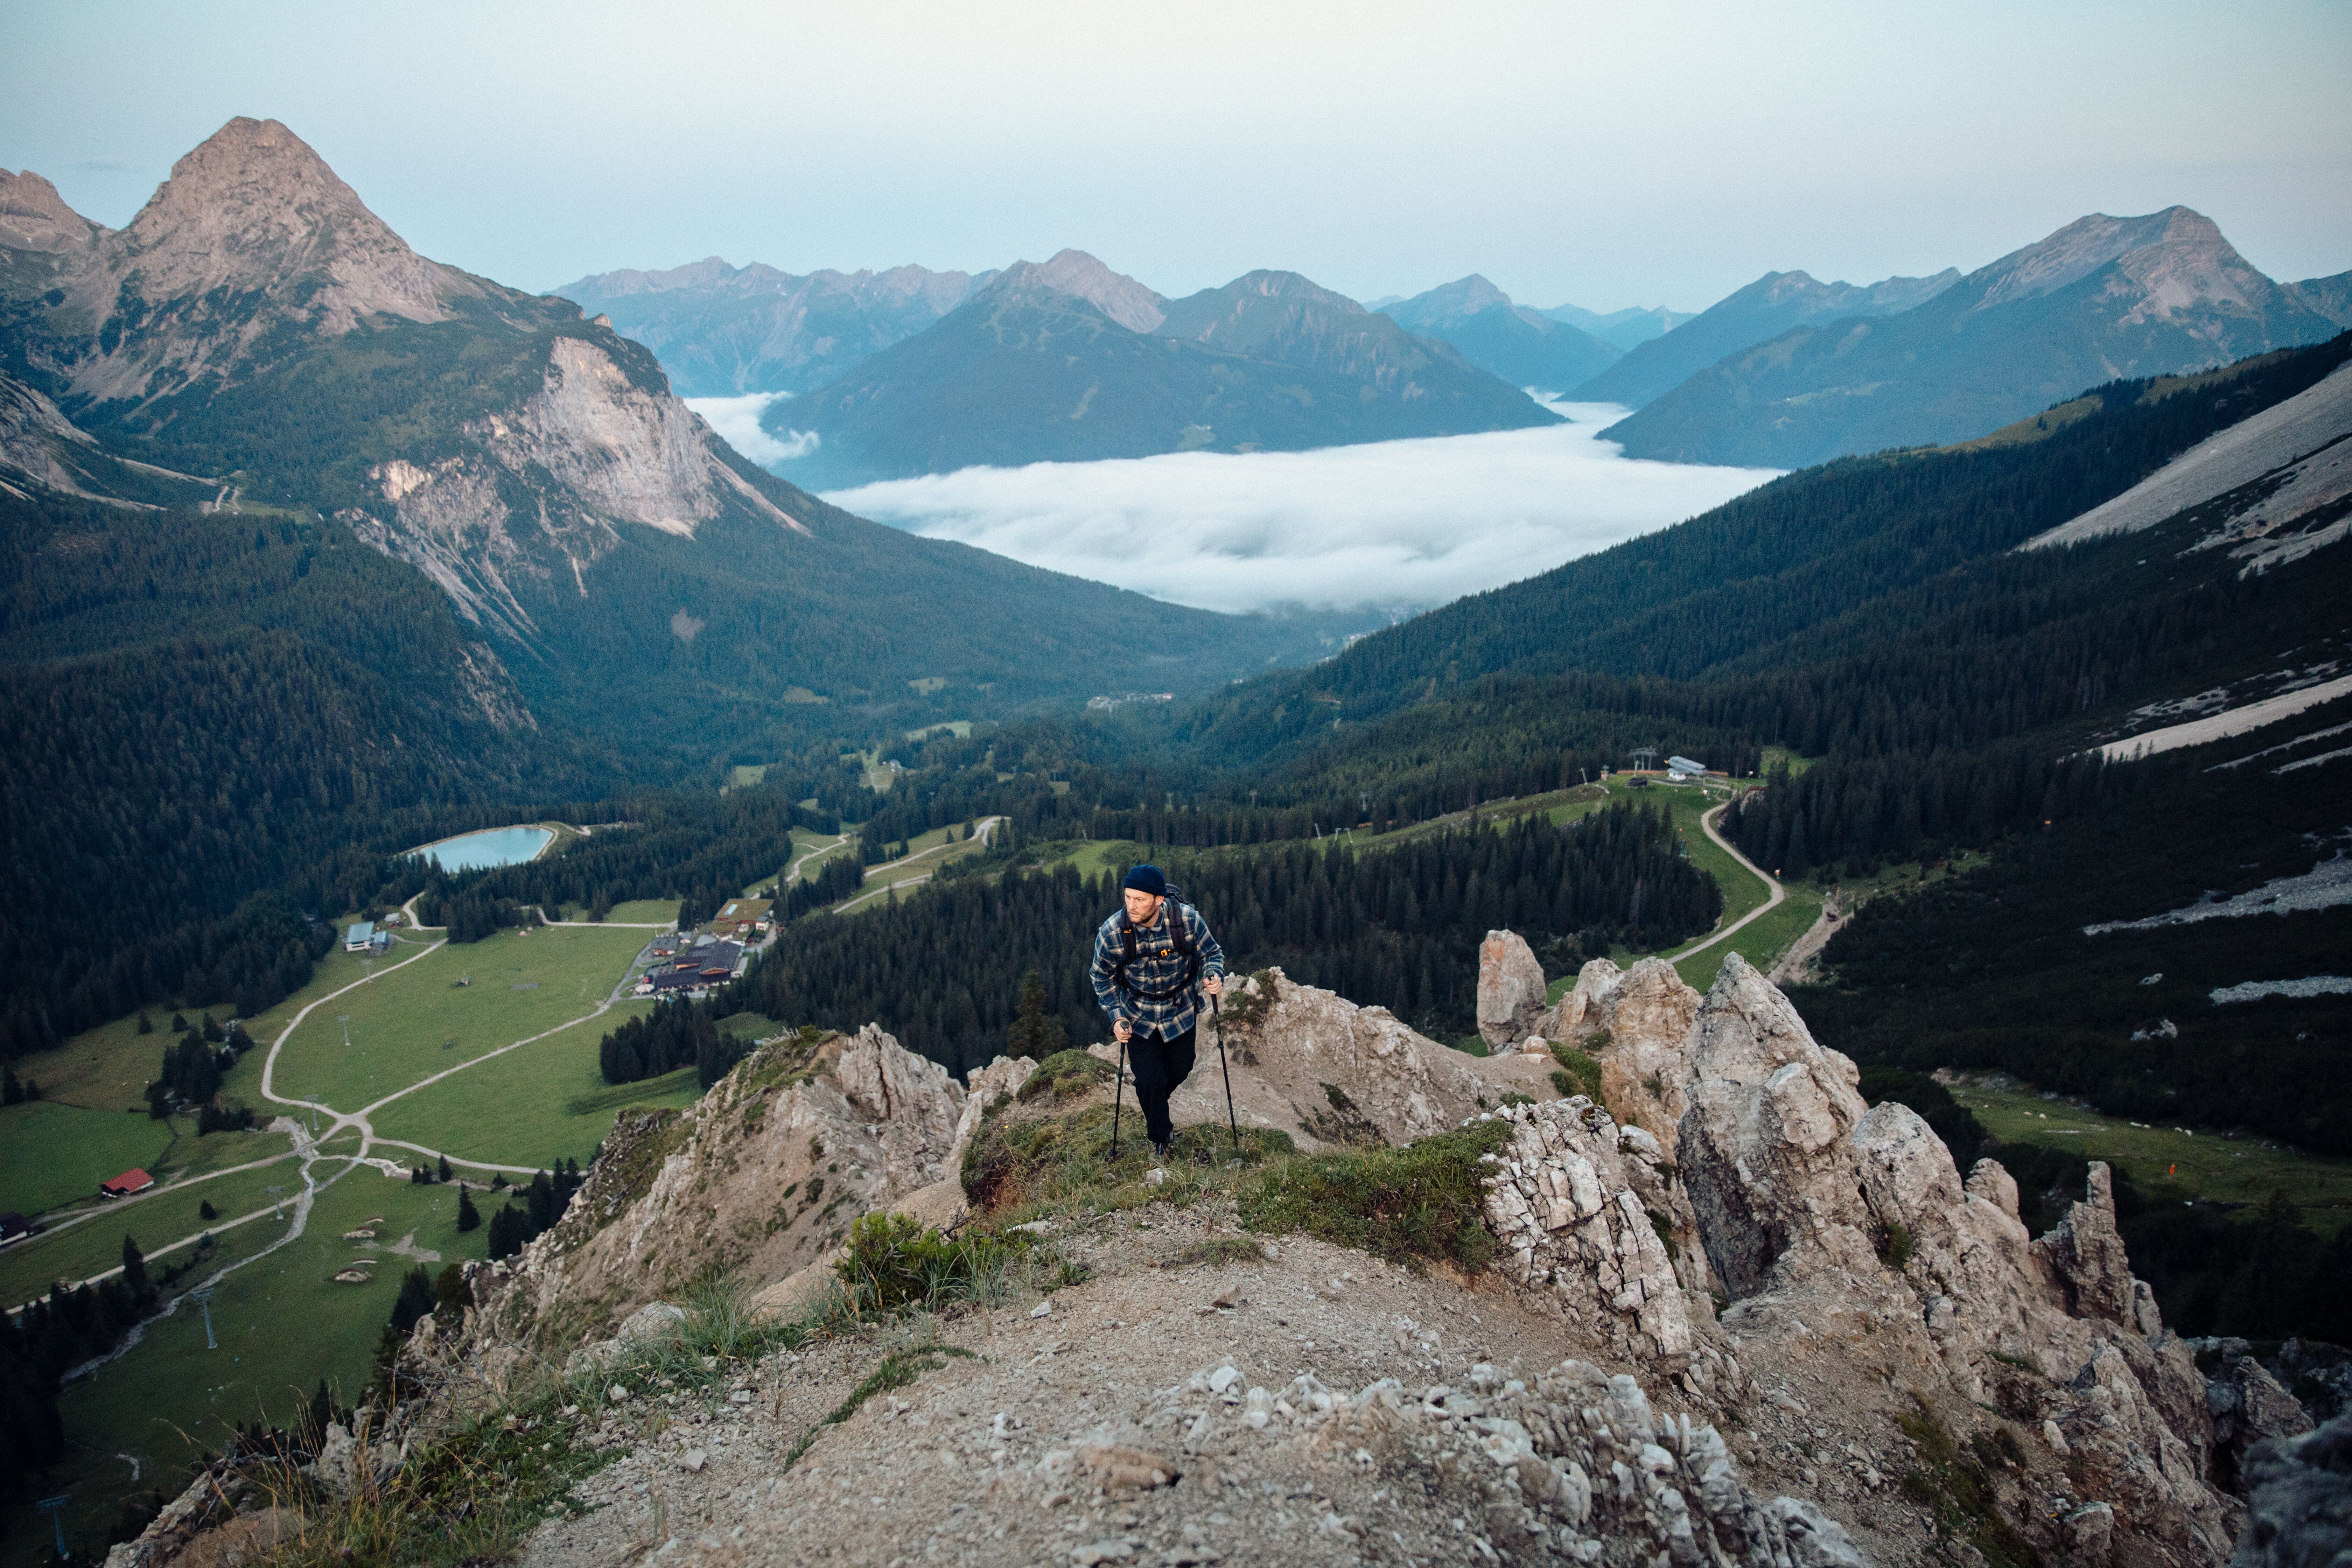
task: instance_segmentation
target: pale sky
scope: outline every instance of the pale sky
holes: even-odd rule
[[[527,5],[0,1],[0,167],[38,170],[90,217],[125,223],[180,155],[236,113],[287,121],[418,250],[523,288],[548,289],[589,271],[721,257],[801,271],[914,263],[973,270],[1076,246],[1173,296],[1262,267],[1289,268],[1360,300],[1483,272],[1523,303],[1699,308],[1770,268],[1858,281],[1980,265],[2091,210],[2131,216],[2182,202],[2211,216],[2255,267],[2288,280],[2352,267],[2352,3],[2210,4],[1513,4],[1083,3]]]

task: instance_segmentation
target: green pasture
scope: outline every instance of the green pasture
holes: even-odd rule
[[[592,927],[565,927],[500,932],[477,943],[446,945],[415,962],[390,971],[319,1007],[283,1045],[274,1082],[277,1092],[352,1111],[428,1077],[586,1015],[609,995],[643,944],[644,932]],[[349,1047],[338,1015],[349,1015]]]
[[[423,953],[440,940],[439,933],[396,930],[392,950],[386,957],[370,962],[362,955],[344,952],[339,943],[314,965],[313,977],[303,987],[246,1023],[247,1031],[265,1047],[276,1041],[290,1021],[306,1006],[352,984]],[[254,1074],[248,1100],[259,1110],[263,1105],[258,1093],[259,1059],[250,1058],[236,1069],[241,1073],[250,1067]]]
[[[1782,903],[1727,939],[1679,961],[1675,967],[1686,984],[1703,992],[1712,985],[1727,952],[1738,952],[1759,971],[1768,971],[1816,922],[1823,904],[1820,893],[1796,884],[1784,884],[1788,893]]]
[[[773,876],[761,879],[744,889],[740,896],[758,897],[770,884],[786,888],[809,879],[827,862],[850,852],[853,840],[847,834],[837,836],[818,834],[805,827],[796,826],[790,830],[793,851],[787,866],[798,861],[798,868],[788,882],[784,879],[785,867],[780,866]],[[800,858],[805,852],[821,847],[823,852],[810,855],[804,861]]]
[[[635,925],[656,924],[674,924],[678,913],[679,904],[677,900],[646,900],[627,901],[614,905],[606,914],[606,923]],[[643,937],[651,933],[638,932],[641,946]]]
[[[369,1118],[377,1135],[445,1150],[454,1158],[499,1164],[543,1166],[562,1156],[587,1163],[622,1105],[687,1106],[698,1095],[694,1070],[625,1086],[604,1085],[598,1068],[599,1040],[627,1018],[651,1010],[652,1003],[629,1002],[594,1019],[475,1066],[384,1106]],[[393,1158],[409,1158],[400,1150],[384,1150]]]
[[[2332,1237],[2352,1219],[2352,1160],[2294,1153],[2256,1135],[2170,1125],[2147,1125],[2113,1118],[2059,1100],[2045,1100],[2026,1086],[1996,1087],[1974,1076],[1961,1076],[1950,1085],[1952,1094],[1998,1139],[2066,1149],[2111,1163],[2143,1189],[2174,1187],[2181,1197],[2253,1205],[2264,1203],[2273,1190],[2283,1192],[2315,1231]]]
[[[55,1049],[21,1059],[16,1067],[43,1087],[42,1100],[0,1109],[0,1208],[37,1215],[62,1206],[98,1203],[97,1184],[131,1167],[142,1167],[164,1183],[258,1156],[258,1149],[232,1157],[243,1134],[196,1136],[194,1116],[152,1119],[140,1095],[158,1069],[163,1049],[177,1037],[163,1027],[144,1037],[136,1034],[133,1020],[125,1018],[87,1032]],[[273,1112],[257,1092],[261,1067],[256,1052],[224,1075],[221,1100],[250,1103],[265,1123]]]
[[[977,837],[949,839],[950,832],[961,833],[960,823],[952,828],[942,826],[907,840],[908,853],[897,860],[866,868],[864,890],[834,907],[834,912],[849,912],[886,901],[892,883],[933,873],[950,863],[983,852],[985,847]]]
[[[130,1167],[146,1167],[152,1174],[165,1153],[178,1142],[181,1121],[193,1132],[193,1118],[157,1122],[145,1114],[89,1109],[45,1100],[0,1110],[0,1210],[15,1210],[31,1215],[84,1198],[93,1199],[98,1184]]]
[[[46,1291],[58,1279],[79,1281],[120,1265],[121,1241],[127,1233],[153,1262],[152,1270],[182,1258],[182,1252],[158,1256],[164,1247],[212,1229],[225,1246],[251,1248],[251,1234],[272,1229],[276,1221],[265,1219],[227,1231],[222,1226],[271,1204],[266,1186],[283,1185],[289,1196],[300,1187],[299,1165],[289,1153],[272,1164],[131,1199],[111,1201],[95,1216],[56,1227],[0,1251],[0,1303],[14,1305]],[[200,1204],[212,1202],[220,1218],[208,1222],[200,1216]]]
[[[181,1489],[187,1462],[202,1450],[217,1450],[231,1427],[244,1422],[289,1423],[323,1377],[343,1403],[353,1403],[367,1383],[376,1342],[411,1260],[377,1247],[357,1247],[341,1236],[371,1217],[384,1217],[383,1241],[396,1241],[413,1229],[418,1248],[441,1252],[444,1261],[486,1256],[487,1226],[461,1237],[455,1229],[456,1187],[414,1185],[363,1168],[344,1171],[321,1194],[302,1237],[220,1280],[210,1310],[219,1349],[207,1351],[203,1316],[192,1302],[149,1326],[141,1343],[92,1377],[69,1387],[59,1401],[68,1436],[68,1458],[44,1481],[51,1494],[73,1494],[64,1520],[68,1536],[97,1542],[133,1489],[125,1454],[139,1462],[140,1489],[161,1485],[168,1496]],[[30,1568],[53,1555],[47,1532],[12,1527],[0,1548],[0,1566]],[[359,1258],[378,1259],[370,1283],[335,1285],[332,1275]],[[280,1227],[267,1222],[231,1235],[241,1237],[268,1227],[274,1241]]]

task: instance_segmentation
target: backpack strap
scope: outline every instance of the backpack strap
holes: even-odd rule
[[[1170,948],[1185,962],[1182,977],[1171,989],[1158,993],[1145,993],[1129,986],[1126,976],[1129,967],[1140,956],[1140,939],[1134,924],[1122,909],[1118,917],[1123,953],[1114,969],[1113,984],[1134,1000],[1155,1003],[1171,1000],[1193,988],[1202,967],[1198,946],[1192,936],[1189,921],[1184,918],[1186,907],[1171,898],[1165,909],[1170,931]]]

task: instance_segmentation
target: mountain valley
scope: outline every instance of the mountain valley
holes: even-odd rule
[[[1856,286],[1773,271],[1702,312],[1522,308],[1480,274],[1370,308],[1284,269],[1170,299],[1077,249],[978,273],[690,267],[595,273],[541,296],[420,256],[284,123],[237,118],[191,152],[120,230],[81,217],[40,174],[0,173],[0,1568],[105,1553],[110,1568],[510,1562],[529,1564],[1498,1563],[1616,1568],[2303,1568],[2332,1560],[2352,1398],[2352,273],[2274,283],[2191,209],[2080,220],[1984,268]],[[1449,435],[1467,532],[1507,445],[1574,430],[1527,387],[1628,409],[1609,432],[1632,462],[1769,466],[1640,535],[1422,611],[1214,615],[867,520],[842,487],[1115,458],[1223,467]],[[1217,933],[1226,973],[1156,1149],[1133,1098],[1154,1054],[1111,1041],[1091,960],[1129,868],[1150,861]],[[756,399],[785,458],[762,467],[717,436],[682,395]],[[1139,516],[1079,500],[1045,520],[1141,554]],[[472,864],[457,852],[495,829],[527,844]],[[1244,563],[1273,554],[1179,517]]]

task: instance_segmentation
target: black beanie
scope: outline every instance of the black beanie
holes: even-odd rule
[[[1141,890],[1155,897],[1165,897],[1167,890],[1167,883],[1161,869],[1155,865],[1146,863],[1135,866],[1126,875],[1123,884],[1124,889]]]

